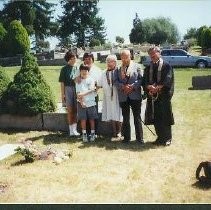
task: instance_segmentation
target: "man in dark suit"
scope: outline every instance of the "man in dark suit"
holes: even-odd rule
[[[131,136],[130,115],[130,109],[131,107],[132,111],[134,117],[134,121],[136,136],[136,140],[142,144],[144,144],[143,136],[143,132],[141,120],[141,105],[142,99],[141,90],[142,78],[140,66],[131,60],[131,55],[129,50],[123,50],[120,55],[122,63],[122,65],[115,71],[114,76],[114,85],[117,87],[120,106],[122,109],[123,120],[122,127],[122,131],[124,138],[123,143],[127,143],[131,140]]]
[[[166,62],[161,58],[160,49],[157,47],[151,47],[148,51],[149,57],[150,55],[151,61],[150,66],[146,67],[144,74],[144,89],[147,93],[147,100],[145,116],[145,124],[147,125],[154,124],[155,129],[157,136],[156,141],[152,143],[156,145],[161,145],[168,146],[171,144],[172,138],[172,131],[171,127],[174,123],[173,113],[172,112],[171,99],[173,95],[174,89],[174,75],[172,67]]]

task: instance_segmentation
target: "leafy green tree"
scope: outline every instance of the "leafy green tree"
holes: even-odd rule
[[[120,44],[123,44],[125,40],[124,39],[123,37],[117,36],[116,37],[116,42]]]
[[[14,20],[19,20],[26,29],[28,33],[30,36],[34,36],[35,44],[41,40],[43,40],[47,37],[53,35],[55,35],[56,28],[58,27],[56,23],[52,21],[53,13],[53,8],[55,4],[50,3],[45,0],[36,0],[18,1],[10,0],[9,2],[5,3],[3,8],[0,12],[0,20],[3,24],[6,29],[10,22]]]
[[[45,51],[49,51],[50,45],[50,43],[48,41],[40,40],[38,42],[37,40],[36,47],[32,48],[33,49],[37,51],[35,52],[39,52],[37,53]]]
[[[106,42],[108,43],[103,44],[103,49],[111,49],[113,45],[112,44],[111,42]]]
[[[197,41],[199,46],[202,46],[202,38],[203,34],[202,36],[204,30],[208,28],[206,25],[201,26],[199,29],[198,27],[197,34]]]
[[[92,38],[94,39],[91,39],[89,46],[90,47],[100,46],[101,44],[100,40],[96,39]]]
[[[146,39],[145,41],[149,43],[154,44],[171,43],[176,43],[178,40],[179,39],[178,30],[175,24],[173,24],[169,18],[160,17],[158,18],[145,19],[143,22],[143,26]]]
[[[33,23],[34,35],[34,42],[36,51],[39,51],[40,47],[40,43],[45,43],[45,38],[52,36],[55,36],[58,29],[58,24],[52,20],[53,18],[53,13],[55,10],[53,9],[55,5],[55,4],[47,2],[46,0],[33,1],[35,0],[32,1],[32,7],[35,12],[35,18]]]
[[[61,4],[64,10],[63,15],[59,17],[58,22],[60,27],[59,28],[57,35],[61,43],[65,43],[62,41],[68,37],[69,43],[69,44],[73,45],[77,45],[77,47],[83,47],[89,45],[91,39],[99,39],[102,45],[105,41],[105,35],[104,20],[100,17],[98,15],[99,10],[97,7],[98,0],[88,1],[79,0],[77,1],[71,1],[61,0]]]
[[[2,105],[5,112],[13,114],[30,116],[38,114],[38,113],[51,112],[55,110],[55,102],[49,85],[47,84],[40,71],[35,57],[27,52],[23,58],[22,65],[20,70],[14,77],[14,81],[10,83],[6,92],[2,98]]]
[[[141,21],[140,18],[139,18],[137,13],[136,12],[136,16],[134,20],[133,21],[133,27],[130,34],[129,33],[129,38],[131,43],[136,44],[141,43],[145,41],[144,29]]]
[[[195,38],[191,38],[186,40],[186,44],[184,44],[188,47],[189,47],[197,45],[197,39]]]
[[[106,33],[105,35],[104,19],[103,19],[100,17],[95,16],[97,17],[93,18],[92,23],[90,27],[91,28],[90,32],[91,30],[91,35],[89,39],[90,42],[92,39],[93,38],[100,41],[100,44],[105,44],[105,39]]]
[[[13,1],[11,0],[6,3],[4,3],[4,7],[3,8],[1,12],[0,10],[0,19],[1,21],[4,25],[7,28],[12,21],[15,20],[20,20],[22,24],[27,30],[27,31],[29,34],[34,33],[33,26],[33,22],[35,19],[35,13],[32,9],[32,6],[30,1]]]
[[[43,39],[48,36],[52,35],[52,31],[54,31],[56,26],[57,26],[54,21],[53,23],[51,20],[53,17],[53,12],[56,10],[52,9],[55,5],[55,4],[50,3],[45,0],[40,0],[38,1],[32,1],[32,5],[35,11],[35,17],[36,17],[33,23],[33,27],[35,31],[35,36],[42,40]]]
[[[4,50],[4,55],[9,56],[14,56],[18,54],[23,54],[30,49],[30,42],[29,37],[26,30],[22,25],[20,22],[20,21],[15,20],[11,22],[8,28],[8,32],[6,35],[4,40],[3,41],[5,52]]]
[[[0,58],[4,53],[5,49],[5,45],[4,40],[7,33],[6,29],[3,27],[2,23],[0,23]]]
[[[197,28],[193,28],[193,27],[189,29],[188,29],[186,34],[184,35],[184,39],[198,38],[197,37]]]
[[[175,43],[179,40],[179,35],[178,30],[175,24],[173,24],[169,18],[161,17],[157,18],[145,19],[141,21],[136,17],[134,21],[134,25],[129,36],[132,43],[140,43],[147,42],[153,44],[160,44],[168,42],[169,43]]]
[[[0,42],[3,40],[7,32],[5,28],[4,28],[2,23],[0,23]]]
[[[201,39],[201,47],[204,49],[211,48],[211,28],[204,28],[202,32]]]
[[[60,37],[59,42],[57,46],[66,49],[64,48],[68,49],[71,49],[72,46],[74,41],[73,40],[72,36],[66,36],[68,37],[61,38]]]
[[[196,40],[198,45],[202,47],[203,48],[207,48],[211,45],[209,44],[210,42],[210,34],[209,36],[210,30],[209,30],[211,27],[209,27],[205,25],[202,26],[197,29],[198,28],[190,28],[187,32],[184,37],[184,39],[191,40]]]
[[[8,85],[10,82],[10,80],[8,76],[5,72],[6,71],[1,68],[3,67],[0,67],[0,101],[3,94],[6,90]]]

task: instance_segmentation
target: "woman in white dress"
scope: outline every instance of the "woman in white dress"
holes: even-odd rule
[[[113,77],[115,69],[116,71],[117,65],[117,59],[116,55],[108,55],[106,59],[107,69],[108,70],[104,71],[99,82],[98,86],[102,87],[104,95],[103,96],[102,115],[102,121],[111,121],[112,123],[113,133],[113,137],[117,137],[121,135],[121,129],[122,115],[122,111],[119,105],[118,94],[116,87],[113,84]]]

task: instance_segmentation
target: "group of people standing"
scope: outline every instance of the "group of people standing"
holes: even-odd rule
[[[174,76],[172,67],[161,58],[159,47],[151,47],[148,52],[152,61],[149,67],[142,70],[140,65],[131,60],[131,54],[129,50],[122,50],[120,54],[121,60],[120,66],[117,65],[117,59],[116,55],[108,55],[106,59],[106,70],[103,71],[94,65],[94,56],[90,53],[84,53],[83,62],[78,69],[76,62],[76,55],[70,51],[66,53],[65,58],[68,64],[61,69],[59,80],[61,84],[61,90],[62,102],[66,104],[69,127],[69,132],[70,136],[79,136],[76,127],[78,119],[81,125],[83,142],[95,141],[97,125],[98,111],[98,96],[97,92],[99,88],[103,88],[102,121],[112,121],[113,137],[123,136],[122,142],[127,143],[131,141],[130,109],[132,110],[134,121],[136,141],[143,145],[144,143],[141,113],[141,108],[143,95],[147,95],[147,102],[145,116],[145,125],[155,124],[154,125],[157,138],[153,144],[167,146],[171,144],[172,136],[171,126],[174,122],[171,103],[171,99],[174,89]],[[87,127],[90,127],[89,135]]]

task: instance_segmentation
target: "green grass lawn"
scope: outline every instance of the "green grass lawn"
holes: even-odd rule
[[[155,137],[144,127],[145,146],[143,148],[133,141],[128,145],[123,145],[118,141],[111,141],[107,138],[101,138],[92,144],[83,144],[80,139],[73,139],[60,132],[36,131],[0,131],[0,144],[11,143],[16,143],[20,140],[26,138],[30,139],[37,145],[42,148],[50,146],[56,149],[67,149],[71,150],[73,155],[71,159],[56,165],[50,160],[43,161],[39,160],[29,164],[22,164],[23,157],[17,154],[0,162],[0,185],[6,186],[3,193],[0,190],[0,203],[211,203],[211,188],[203,188],[196,182],[195,175],[195,171],[199,163],[206,160],[211,160],[211,90],[188,90],[191,85],[192,76],[201,75],[211,75],[211,69],[201,70],[187,68],[189,69],[175,69],[175,93],[172,100],[175,123],[173,127],[173,144],[169,147],[160,147],[152,146],[150,142],[155,140]],[[60,90],[58,80],[59,71],[61,67],[39,67],[50,86],[59,101]],[[11,78],[18,69],[12,67],[6,69]]]
[[[192,86],[191,81],[192,76],[203,75],[210,75],[211,73],[211,69],[200,70],[191,68],[187,68],[183,69],[179,68],[175,69],[175,82],[176,88],[187,88]],[[47,82],[51,87],[54,94],[56,98],[56,101],[61,101],[60,96],[60,84],[58,81],[60,71],[62,67],[63,66],[40,66],[39,68],[41,71]],[[10,78],[11,78],[12,81],[14,76],[20,69],[20,67],[3,67]],[[104,70],[106,66],[105,63],[101,63],[97,61],[94,63],[103,70]],[[137,57],[136,61],[138,62],[139,59]],[[120,61],[117,62],[120,63]]]

